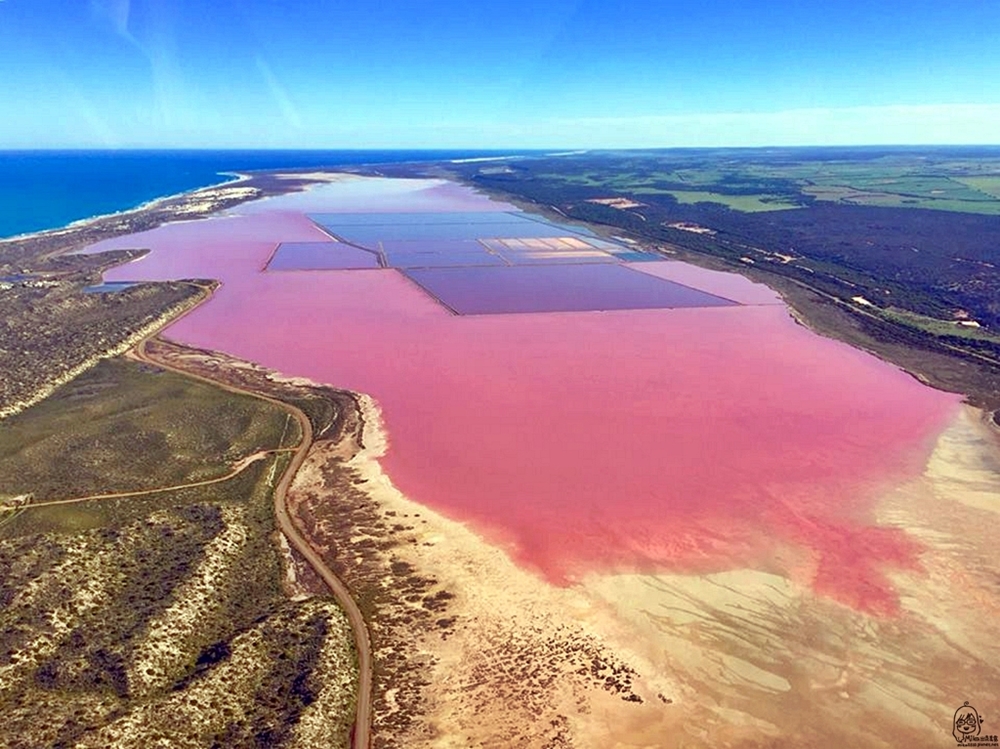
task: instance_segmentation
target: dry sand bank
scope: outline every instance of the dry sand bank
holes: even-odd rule
[[[394,488],[377,463],[387,444],[375,403],[363,396],[359,398],[363,421],[359,450],[329,443],[319,446],[299,474],[290,494],[290,503],[315,542],[345,568],[343,573],[361,599],[372,598],[371,587],[386,587],[386,600],[378,603],[370,626],[382,677],[376,685],[376,746],[427,747],[517,746],[521,747],[652,746],[683,717],[670,702],[678,686],[631,646],[615,615],[604,603],[571,588],[556,588],[515,566],[503,551],[486,543],[470,529],[407,499]],[[343,514],[362,515],[357,503],[347,510],[343,486],[330,479],[333,472],[348,476],[383,521],[381,538],[372,534],[370,517],[368,529],[344,527]],[[382,573],[365,577],[362,568],[375,569],[383,556]],[[394,576],[405,578],[403,590],[392,590]],[[422,616],[429,602],[440,602],[430,617]],[[413,596],[413,577],[425,585]]]
[[[925,747],[949,741],[953,710],[968,699],[992,720],[991,708],[1000,699],[1000,563],[995,559],[993,521],[1000,506],[1000,439],[976,409],[964,408],[937,441],[922,475],[888,491],[875,510],[878,524],[902,529],[922,545],[919,569],[891,574],[902,603],[899,616],[872,617],[812,593],[808,552],[796,551],[795,580],[757,569],[706,574],[594,574],[572,587],[557,587],[513,564],[505,551],[470,529],[404,497],[392,484],[378,463],[389,444],[377,407],[370,398],[339,393],[343,425],[331,439],[319,440],[289,493],[289,503],[301,526],[351,588],[370,622],[376,665],[374,747],[829,747]],[[220,355],[178,351],[225,379],[232,376],[306,390],[317,387],[302,379],[286,380],[255,366]],[[318,590],[308,571],[298,564],[288,588],[298,597]]]
[[[1000,701],[1000,566],[995,554],[995,518],[1000,509],[1000,450],[982,412],[967,406],[940,436],[922,477],[890,491],[876,509],[879,525],[902,528],[923,546],[919,569],[890,575],[903,603],[897,617],[872,617],[811,594],[808,584],[759,571],[740,570],[705,576],[659,574],[594,576],[583,587],[612,606],[634,629],[634,643],[646,643],[648,660],[680,682],[683,707],[707,712],[706,721],[685,726],[684,733],[701,740],[684,745],[716,746],[725,735],[738,746],[770,741],[779,746],[923,747],[948,743],[954,710],[966,700],[991,711]]]
[[[450,596],[438,622],[372,621],[379,656],[397,658],[400,672],[419,668],[420,678],[408,700],[399,703],[400,688],[391,678],[384,681],[376,711],[379,745],[415,747],[581,747],[932,746],[949,739],[951,714],[964,701],[991,706],[1000,695],[1000,601],[996,588],[1000,565],[990,560],[990,526],[983,513],[996,513],[1000,488],[996,440],[975,410],[966,409],[940,438],[923,477],[890,493],[879,507],[879,522],[904,528],[925,544],[920,570],[892,576],[904,602],[899,617],[876,618],[814,595],[806,583],[751,569],[708,575],[635,574],[593,575],[574,587],[558,588],[515,566],[502,549],[489,544],[472,530],[407,499],[392,484],[377,462],[388,445],[375,403],[360,396],[363,430],[359,446],[332,446],[315,454],[295,485],[301,510],[317,521],[339,501],[323,491],[323,464],[340,466],[387,521],[398,520],[390,534],[369,547],[368,554],[386,553],[389,565],[400,563]],[[316,527],[318,540],[334,549],[336,529]],[[362,533],[338,547],[342,552],[364,540]],[[391,720],[396,712],[409,711],[406,721]]]

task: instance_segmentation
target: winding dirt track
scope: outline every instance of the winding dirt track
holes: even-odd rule
[[[79,503],[91,501],[144,496],[207,486],[216,484],[231,480],[248,468],[256,461],[269,455],[295,451],[298,448],[278,448],[259,452],[241,460],[230,472],[222,476],[201,481],[142,490],[102,494],[90,495],[65,499],[32,502],[17,508],[26,510],[36,508]]]
[[[146,351],[146,338],[132,351],[132,356],[139,361],[195,379],[232,393],[254,397],[285,409],[295,417],[301,429],[302,438],[274,491],[274,508],[278,526],[293,548],[305,558],[330,589],[348,617],[354,635],[358,660],[358,688],[355,721],[352,733],[352,749],[368,749],[370,745],[371,716],[372,668],[370,636],[361,612],[345,586],[297,529],[287,508],[286,494],[298,470],[306,458],[313,443],[313,429],[305,413],[297,407],[272,397],[246,390],[193,373],[156,358]]]

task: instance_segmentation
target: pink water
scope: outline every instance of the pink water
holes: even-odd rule
[[[107,273],[109,281],[212,276],[224,282],[213,299],[169,329],[170,337],[198,346],[222,350],[284,372],[371,394],[382,407],[392,446],[382,464],[398,487],[412,498],[471,525],[489,539],[506,547],[517,562],[562,585],[591,572],[630,570],[707,571],[749,567],[790,575],[828,596],[862,610],[892,613],[898,601],[884,573],[890,567],[915,567],[919,548],[901,531],[873,526],[872,507],[877,490],[922,470],[930,442],[956,410],[957,397],[933,391],[879,360],[804,330],[768,293],[738,277],[703,276],[703,290],[772,304],[694,309],[453,316],[395,269],[315,273],[261,273],[260,269],[277,241],[317,241],[324,236],[284,198],[280,212],[260,203],[241,217],[173,225],[102,247],[149,246],[155,250],[148,258]],[[482,211],[482,198],[456,197],[452,188],[441,210],[454,210],[455,201]],[[308,197],[327,211],[340,206],[333,191]],[[427,193],[413,188],[415,205],[428,206]],[[358,210],[353,197],[342,210]],[[379,197],[366,186],[369,204]],[[406,204],[394,191],[393,205]]]
[[[636,270],[683,284],[687,284],[731,300],[745,304],[781,304],[780,296],[763,284],[750,283],[741,275],[705,269],[682,262],[666,261],[633,263],[629,265]]]
[[[510,211],[517,209],[510,204],[488,200],[475,192],[456,184],[442,180],[422,180],[421,188],[414,190],[414,180],[349,180],[329,184],[303,193],[292,193],[240,207],[239,212],[243,215],[288,209],[304,213],[320,213],[327,211],[342,213],[391,212]]]

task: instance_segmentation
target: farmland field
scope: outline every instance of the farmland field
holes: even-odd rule
[[[772,211],[807,206],[818,200],[849,205],[895,206],[994,215],[1000,214],[1000,158],[995,154],[984,159],[966,160],[951,154],[927,157],[899,149],[887,152],[842,149],[814,154],[807,150],[772,149],[756,151],[698,150],[635,153],[625,156],[613,153],[598,156],[606,168],[596,169],[592,157],[576,157],[582,164],[576,168],[573,159],[561,159],[560,170],[550,169],[555,164],[538,166],[537,178],[572,187],[601,188],[623,195],[646,196],[671,196],[680,204],[707,202],[744,212]],[[486,175],[502,181],[508,174]]]
[[[739,211],[750,212],[780,210],[800,207],[792,203],[784,202],[780,196],[764,194],[760,195],[727,195],[714,192],[686,190],[665,190],[653,187],[638,187],[631,191],[637,195],[663,194],[673,196],[680,204],[690,204],[703,202],[720,204]]]

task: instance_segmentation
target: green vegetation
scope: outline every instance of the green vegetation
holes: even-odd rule
[[[661,194],[672,195],[680,204],[711,203],[719,204],[738,211],[751,212],[770,211],[797,208],[801,206],[783,201],[782,196],[772,195],[726,195],[718,193],[703,191],[662,190],[651,187],[640,187],[632,191],[636,195]]]
[[[797,180],[803,194],[819,200],[851,205],[863,205],[916,208],[996,215],[1000,215],[1000,197],[967,181],[969,177],[964,176],[969,167],[959,162],[886,156],[870,161],[836,161],[762,169],[756,171]],[[973,177],[980,180],[989,181],[991,177]],[[1000,171],[1000,164],[993,165]]]
[[[958,181],[982,193],[995,198],[1000,199],[1000,174],[993,176],[971,177],[958,178]]]
[[[890,307],[879,311],[882,315],[889,319],[933,334],[937,336],[953,336],[973,340],[985,341],[1000,344],[1000,336],[975,326],[967,326],[956,320],[943,320],[913,313],[904,309]]]
[[[612,152],[600,156],[611,168],[594,168],[593,161],[582,171],[546,170],[535,177],[572,186],[602,188],[617,193],[633,195],[671,195],[680,203],[712,202],[741,212],[761,212],[805,206],[817,201],[851,205],[917,208],[1000,216],[1000,156],[992,153],[986,160],[900,152],[849,152],[831,149],[827,158],[810,150],[648,152],[640,155]]]
[[[210,284],[175,282],[159,284],[140,284],[115,293],[85,293],[81,289],[100,278],[97,271],[141,254],[134,251],[106,253],[102,256],[90,256],[86,270],[47,272],[27,280],[0,283],[0,351],[3,357],[4,377],[0,378],[0,417],[16,412],[48,395],[55,385],[68,381],[101,359],[124,352],[145,335],[198,302],[206,293]],[[46,267],[61,266],[53,260]]]
[[[817,200],[836,202],[844,204],[919,208],[948,211],[1000,215],[1000,199],[985,191],[972,188],[967,179],[931,178],[901,175],[894,178],[882,175],[851,178],[818,178],[802,188],[804,194],[814,196]],[[986,182],[991,178],[977,178]]]
[[[231,478],[209,485],[135,496],[13,510],[0,514],[0,714],[4,724],[0,747],[83,746],[346,746],[353,711],[354,658],[349,623],[334,603],[323,601],[290,602],[283,589],[284,563],[276,546],[271,492],[290,458],[288,452],[267,454]],[[32,492],[35,500],[167,486],[229,475],[233,462],[259,451],[297,443],[299,438],[281,407],[127,360],[108,360],[63,387],[49,399],[6,421],[0,436],[0,491],[7,496]]]
[[[101,281],[103,271],[141,257],[146,250],[132,249],[83,254],[78,251],[111,238],[136,235],[177,219],[196,220],[250,200],[300,190],[311,182],[306,178],[290,178],[287,174],[258,174],[236,184],[211,187],[163,200],[123,213],[115,213],[60,229],[0,241],[0,342],[4,373],[0,380],[0,419],[41,400],[58,385],[68,381],[99,360],[125,352],[141,338],[202,299],[216,282],[203,280],[144,283],[113,293],[84,293],[83,288]]]
[[[36,500],[62,499],[100,493],[127,492],[200,481],[226,475],[236,462],[259,451],[296,445],[300,437],[296,422],[281,408],[252,397],[231,396],[220,399],[217,389],[180,375],[119,359],[104,361],[26,413],[7,419],[0,434],[0,496],[33,493]]]
[[[780,289],[811,324],[818,320],[826,333],[875,351],[933,383],[969,394],[977,404],[1000,407],[1000,188],[1000,147],[925,149],[687,149],[635,152],[597,152],[492,163],[493,172],[484,175],[475,164],[449,166],[451,172],[480,188],[552,211],[553,215],[606,226],[610,233],[631,237],[656,250],[744,273]],[[637,203],[626,208],[608,204],[608,198],[624,198]],[[870,307],[853,302],[856,296],[872,301]],[[700,227],[704,232],[685,230],[686,225]],[[979,326],[957,324],[960,319]]]

